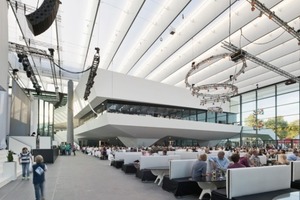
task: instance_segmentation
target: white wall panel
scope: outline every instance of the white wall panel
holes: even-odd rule
[[[8,86],[7,81],[8,83],[8,17],[7,19],[8,12],[7,1],[5,0],[0,0],[0,60],[1,72],[3,73],[0,73],[0,91],[3,90],[7,91]]]
[[[101,69],[98,68],[97,75],[94,80],[94,84],[91,90],[91,93],[88,99],[88,103],[89,101],[93,107],[97,105],[102,101],[106,99],[111,99],[128,101],[141,102],[156,104],[169,105],[174,106],[206,109],[206,107],[200,106],[200,100],[197,98],[192,96],[190,90],[156,82],[130,76]],[[91,110],[86,108],[89,107],[87,102],[83,101],[83,98],[87,80],[88,74],[87,72],[82,78],[75,91],[74,106],[75,106],[74,111],[75,116],[82,112],[80,115],[81,116],[85,114]],[[229,111],[228,105],[227,103],[222,105],[224,111]],[[85,110],[81,110],[85,108]]]

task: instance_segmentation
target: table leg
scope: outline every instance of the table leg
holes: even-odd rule
[[[199,199],[202,199],[204,195],[204,194],[208,193],[211,197],[211,191],[217,189],[216,185],[214,183],[210,182],[197,182],[199,187],[203,190],[202,191],[199,197]]]

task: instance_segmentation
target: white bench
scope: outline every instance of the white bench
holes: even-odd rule
[[[142,152],[115,152],[115,156],[114,160],[125,160],[123,159],[127,156],[125,155],[139,155],[140,157],[141,153]]]
[[[183,178],[191,178],[192,168],[197,159],[186,159],[184,160],[171,160],[170,162],[169,177],[170,179]]]
[[[199,152],[187,152],[175,151],[175,155],[180,155],[181,159],[197,159],[197,157],[199,154]]]
[[[136,152],[132,153],[126,153],[123,155],[124,163],[125,164],[130,164],[137,160],[140,160],[140,158],[142,155],[142,153],[140,152]]]
[[[245,168],[229,169],[227,170],[226,189],[226,194],[228,199],[235,197],[245,196],[247,195],[256,194],[274,191],[278,190],[289,189],[291,182],[291,167],[284,165],[279,165],[277,166],[271,166],[259,167]]]
[[[140,169],[148,169],[156,167],[169,167],[169,162],[172,160],[179,160],[180,158],[180,156],[178,155],[167,155],[165,156],[141,156],[140,159]]]
[[[165,156],[141,156],[140,163],[140,170],[145,169],[150,169],[152,173],[156,176],[157,176],[156,180],[154,182],[156,183],[159,179],[158,185],[162,184],[163,178],[168,172],[169,170],[169,162],[172,160],[179,160],[181,156],[177,155],[167,155]]]
[[[192,174],[192,168],[197,159],[186,159],[182,160],[172,160],[170,161],[170,165],[169,176],[164,177],[162,187],[162,189],[166,190],[166,191],[174,193],[175,196],[181,196],[199,194],[201,191],[197,183],[198,182],[193,181],[190,179]]]
[[[291,163],[290,161],[292,173],[291,178],[291,187],[293,188],[300,189],[300,161],[292,161]]]
[[[290,181],[295,181],[300,180],[300,161],[292,161],[291,164],[292,175],[291,179],[293,179]]]

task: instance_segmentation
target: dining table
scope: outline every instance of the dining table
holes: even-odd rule
[[[226,176],[220,175],[222,176],[214,176],[211,174],[209,174],[209,175],[201,177],[201,178],[197,180],[198,185],[202,190],[202,192],[200,194],[199,199],[202,199],[205,194],[208,193],[210,196],[212,191],[213,190],[217,189],[218,185],[222,184],[226,184]]]

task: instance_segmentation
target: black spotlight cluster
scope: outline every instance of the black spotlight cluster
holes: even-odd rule
[[[22,63],[23,67],[23,69],[26,73],[26,76],[30,79],[32,83],[34,88],[35,88],[37,94],[40,95],[41,93],[41,86],[39,85],[37,80],[35,76],[34,77],[34,73],[28,58],[26,54],[19,53],[17,54],[18,58],[18,62]]]
[[[94,82],[94,79],[97,74],[97,70],[100,62],[100,56],[99,51],[101,50],[97,47],[95,48],[96,52],[94,56],[92,65],[90,71],[90,72],[86,86],[85,92],[84,95],[84,100],[87,100],[89,95],[90,95],[91,91],[90,91],[93,86]]]

